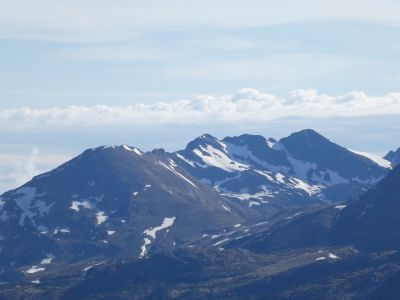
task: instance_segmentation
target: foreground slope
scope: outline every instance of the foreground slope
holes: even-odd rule
[[[372,251],[387,251],[399,249],[400,243],[400,166],[397,166],[379,183],[359,198],[348,203],[341,204],[307,215],[302,216],[291,222],[262,233],[231,243],[231,247],[243,247],[258,252],[264,252],[288,249],[295,249],[307,247],[324,246],[352,245],[361,250]]]
[[[185,249],[177,250],[172,253],[158,253],[145,260],[135,261],[124,260],[96,266],[86,272],[72,269],[62,274],[43,277],[40,282],[23,283],[19,286],[4,285],[0,286],[0,295],[8,299],[41,299],[46,298],[57,299],[264,299],[397,299],[400,295],[397,280],[400,276],[400,254],[392,252],[373,254],[361,254],[351,248],[335,248],[333,249],[309,249],[305,251],[293,251],[270,254],[256,254],[242,249],[216,250],[205,250]]]

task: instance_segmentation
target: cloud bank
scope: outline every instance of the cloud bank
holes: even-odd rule
[[[391,93],[384,96],[370,96],[362,92],[352,92],[339,96],[332,96],[321,94],[314,90],[296,90],[283,97],[261,92],[255,89],[245,88],[230,96],[220,96],[202,95],[190,100],[181,100],[169,102],[160,102],[153,104],[140,103],[128,106],[112,106],[106,105],[57,107],[40,109],[28,107],[0,111],[0,131],[7,131],[47,126],[58,127],[91,126],[120,125],[139,126],[149,124],[187,124],[243,122],[247,123],[269,121],[286,118],[307,118],[379,116],[390,115],[400,115],[400,93]]]

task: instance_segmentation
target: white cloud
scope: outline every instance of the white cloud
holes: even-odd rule
[[[18,38],[45,39],[65,41],[87,41],[120,40],[129,39],[150,31],[158,31],[197,27],[242,27],[328,20],[352,20],[399,25],[398,11],[400,10],[400,2],[391,0],[371,1],[356,0],[346,1],[342,0],[332,1],[305,0],[299,1],[283,0],[278,2],[270,0],[243,0],[239,1],[223,0],[184,1],[180,0],[160,1],[162,0],[134,1],[122,0],[116,1],[94,0],[61,0],[57,1],[47,0],[15,0],[11,1],[1,0],[0,5],[0,18],[2,22],[0,34],[3,38]]]
[[[104,105],[88,106],[74,106],[47,108],[40,109],[27,107],[0,111],[1,131],[9,132],[39,128],[46,128],[115,125],[128,125],[132,127],[149,124],[197,124],[207,122],[221,123],[238,122],[244,122],[248,123],[294,117],[312,118],[378,116],[400,114],[400,93],[391,93],[384,96],[370,96],[362,92],[352,92],[339,96],[332,96],[321,94],[314,90],[294,90],[284,97],[263,93],[255,89],[242,89],[233,96],[220,96],[202,95],[190,100],[181,100],[169,102],[160,102],[153,104],[147,104],[141,103],[128,106],[108,106]]]
[[[20,185],[26,182],[31,179],[36,175],[40,173],[39,172],[36,167],[37,159],[39,152],[38,148],[33,148],[31,154],[26,160],[22,160],[18,161],[14,167],[14,172],[12,173],[15,178],[16,184]]]
[[[38,147],[33,147],[30,154],[15,154],[4,152],[8,149],[2,149],[0,153],[0,194],[4,191],[20,186],[30,180],[35,176],[41,173],[48,171],[58,165],[70,159],[71,155],[52,154],[46,153],[40,153]],[[20,146],[16,148],[22,148]]]

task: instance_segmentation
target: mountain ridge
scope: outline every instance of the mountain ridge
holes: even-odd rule
[[[353,152],[332,142],[313,130],[307,129],[292,134],[277,141],[272,138],[267,139],[259,135],[243,134],[236,137],[226,137],[220,141],[207,133],[191,141],[185,149],[171,153],[182,168],[209,186],[240,203],[254,207],[264,213],[274,213],[289,206],[294,206],[298,203],[311,205],[320,202],[339,202],[359,195],[380,180],[389,170],[370,158]]]

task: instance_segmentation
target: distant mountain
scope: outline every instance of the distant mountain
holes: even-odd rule
[[[394,167],[400,164],[400,148],[399,148],[395,151],[390,151],[384,158],[389,161],[390,161],[391,165]]]
[[[9,270],[18,270],[29,274],[43,271],[60,269],[64,266],[79,263],[88,263],[95,259],[129,256],[143,257],[158,250],[167,250],[186,245],[201,238],[205,234],[214,234],[226,228],[234,228],[234,224],[245,223],[243,216],[251,212],[216,193],[184,171],[162,150],[145,153],[136,148],[125,146],[112,146],[87,150],[82,154],[51,172],[38,176],[18,189],[6,193],[0,197],[0,265],[3,273]]]
[[[390,169],[389,163],[383,164],[378,161],[342,147],[330,141],[313,130],[308,129],[300,131],[278,141],[271,138],[267,139],[261,136],[245,134],[237,137],[227,137],[221,140],[207,134],[200,137],[189,143],[185,149],[171,154],[180,166],[193,176],[215,189],[225,196],[234,199],[239,203],[247,205],[268,215],[289,207],[298,207],[318,203],[343,201],[359,195],[379,181]]]

